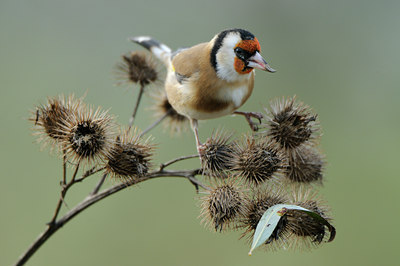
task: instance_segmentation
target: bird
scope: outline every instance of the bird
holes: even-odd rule
[[[221,31],[208,42],[201,43],[188,48],[180,48],[174,52],[166,45],[148,36],[131,37],[130,40],[146,48],[166,65],[167,71],[165,86],[168,101],[178,113],[188,118],[195,136],[198,154],[201,154],[203,147],[200,141],[198,131],[198,120],[211,119],[233,114],[244,115],[252,130],[257,131],[257,126],[250,118],[256,118],[261,122],[262,114],[253,112],[245,112],[237,111],[247,100],[253,91],[255,74],[253,69],[258,69],[274,73],[275,71],[260,54],[261,48],[259,41],[251,32],[243,29],[234,28]]]

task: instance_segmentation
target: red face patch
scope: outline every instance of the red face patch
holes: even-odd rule
[[[250,73],[253,69],[254,68],[247,68],[245,67],[245,63],[241,60],[237,58],[235,58],[234,63],[234,67],[237,73],[238,72],[240,74],[246,74]]]
[[[238,47],[239,47],[248,52],[252,54],[253,53],[257,51],[261,52],[261,48],[259,43],[256,37],[255,36],[254,40],[243,40],[238,43],[235,48]]]
[[[236,48],[238,47],[250,54],[254,54],[257,50],[259,53],[261,48],[257,38],[254,38],[254,40],[243,40],[238,43],[235,47]],[[254,68],[248,67],[246,67],[245,63],[240,59],[236,57],[235,56],[234,66],[235,70],[240,74],[246,74],[250,73],[253,69]]]

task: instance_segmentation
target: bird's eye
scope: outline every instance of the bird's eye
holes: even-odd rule
[[[244,55],[244,50],[242,48],[236,47],[238,48],[235,48],[234,52],[235,50],[235,54],[240,55]]]
[[[237,57],[243,60],[245,60],[249,57],[249,53],[243,49],[239,47],[238,47],[234,49],[234,51]]]

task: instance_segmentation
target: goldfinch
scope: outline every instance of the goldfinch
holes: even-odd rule
[[[251,116],[261,120],[260,113],[242,112],[235,111],[244,104],[251,94],[254,86],[254,69],[260,69],[272,73],[276,71],[270,67],[260,54],[261,47],[256,37],[247,30],[239,29],[225,30],[214,36],[211,41],[198,44],[189,48],[180,49],[174,52],[167,46],[150,37],[142,36],[130,38],[130,40],[141,45],[149,50],[166,65],[168,70],[165,85],[168,101],[177,112],[189,118],[196,140],[199,154],[202,146],[198,134],[198,120],[210,119],[232,114],[244,115],[252,128],[256,131],[256,126],[251,120]]]

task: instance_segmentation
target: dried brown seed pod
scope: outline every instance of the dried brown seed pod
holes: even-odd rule
[[[293,98],[278,100],[271,103],[271,110],[265,109],[267,113],[268,121],[265,126],[270,130],[266,134],[281,146],[281,148],[288,150],[294,149],[302,144],[315,138],[315,133],[319,130],[319,126],[316,121],[317,117],[308,106],[300,102],[296,102],[295,96]]]
[[[114,124],[112,120],[112,117],[107,114],[107,111],[102,111],[99,107],[94,111],[91,107],[82,108],[73,115],[62,121],[63,143],[68,159],[74,162],[96,162],[99,160],[103,161],[109,154],[114,142]]]
[[[287,163],[285,157],[268,138],[261,138],[257,139],[252,136],[247,136],[244,142],[237,146],[237,153],[233,160],[233,168],[237,173],[240,176],[248,183],[258,185],[264,182],[280,175]]]
[[[227,178],[227,171],[233,169],[233,158],[236,154],[236,150],[234,145],[230,141],[233,133],[227,133],[220,130],[216,130],[212,135],[202,146],[201,159],[202,166],[204,173],[212,177]]]
[[[256,229],[259,222],[261,218],[268,209],[273,206],[279,204],[284,204],[288,202],[287,194],[281,187],[273,186],[268,187],[262,187],[255,190],[254,194],[252,199],[248,201],[245,214],[241,220],[238,227],[245,229],[245,230],[241,237],[247,237],[250,241],[254,235]],[[283,216],[270,238],[266,242],[267,248],[276,249],[283,247],[290,236],[290,232],[287,226],[287,219]]]
[[[285,175],[291,182],[306,183],[318,182],[322,184],[323,175],[324,167],[324,160],[322,154],[314,147],[307,145],[302,145],[289,153],[288,165],[285,171]]]
[[[290,210],[284,215],[287,217],[288,225],[292,234],[295,239],[291,244],[293,248],[311,248],[321,244],[324,239],[328,241],[328,228],[320,221],[313,218],[304,212],[296,210]],[[294,205],[300,206],[316,213],[328,221],[328,222],[332,220],[330,216],[328,207],[324,203],[319,196],[310,189],[299,188],[301,189],[293,190],[291,198],[289,202]],[[334,235],[329,235],[330,240],[333,240]]]
[[[149,53],[143,51],[138,52],[133,52],[128,55],[122,55],[122,62],[118,63],[116,67],[117,71],[117,77],[121,82],[126,83],[138,83],[142,86],[145,86],[151,83],[158,81],[158,76],[157,66],[152,58]]]
[[[157,119],[163,119],[164,121],[163,123],[164,127],[169,128],[171,134],[179,134],[183,131],[187,130],[189,127],[189,119],[185,116],[178,113],[171,105],[168,100],[166,95],[165,90],[159,90],[159,91],[151,93],[151,97],[154,101],[152,109],[154,112]]]
[[[145,176],[151,167],[151,157],[153,154],[154,146],[149,144],[149,139],[145,140],[141,140],[137,132],[131,129],[132,130],[121,130],[120,136],[118,136],[109,154],[106,166],[106,172],[110,174],[112,178],[123,180],[121,181],[127,182],[135,178]]]
[[[307,249],[318,246],[324,239],[330,241],[334,239],[335,231],[333,227],[333,231],[329,237],[327,232],[329,228],[319,219],[314,218],[302,211],[288,209],[281,218],[277,226],[264,245],[266,249],[278,250],[279,249]],[[318,214],[329,222],[331,220],[328,209],[316,195],[311,193],[311,190],[305,190],[303,187],[297,190],[287,191],[277,187],[270,187],[256,190],[253,199],[248,202],[247,211],[239,226],[245,230],[241,237],[247,236],[250,240],[253,237],[258,224],[261,218],[268,209],[274,205],[281,204],[296,205],[305,208]]]
[[[36,132],[35,134],[40,136],[38,141],[45,141],[50,142],[53,146],[59,144],[65,136],[64,127],[66,122],[71,116],[75,116],[83,106],[82,99],[76,99],[73,94],[67,97],[62,95],[58,97],[49,97],[46,104],[38,106],[35,111],[32,117],[29,118],[30,121],[34,123]]]
[[[246,209],[245,209],[247,198],[243,192],[243,189],[235,179],[229,178],[214,184],[210,191],[205,191],[206,195],[201,198],[201,217],[203,217],[202,222],[211,227],[216,231],[224,231],[233,227],[234,223],[245,213]]]

